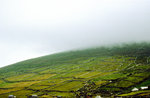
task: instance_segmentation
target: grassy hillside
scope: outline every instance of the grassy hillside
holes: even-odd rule
[[[135,87],[140,88],[138,87],[145,86],[150,86],[150,43],[133,43],[131,44],[125,44],[117,46],[93,48],[84,50],[73,51],[60,53],[41,57],[24,61],[11,65],[4,67],[0,69],[0,98],[7,98],[8,95],[12,94],[17,96],[17,98],[27,98],[28,95],[36,94],[42,98],[50,98],[53,96],[61,96],[68,97],[72,98],[76,96],[92,95],[111,96],[128,96],[144,94],[143,95],[149,95],[150,91],[147,90],[131,93],[131,89]]]

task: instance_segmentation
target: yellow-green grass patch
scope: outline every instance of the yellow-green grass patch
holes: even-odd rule
[[[6,85],[3,86],[3,88],[14,88],[12,87],[17,88],[27,87],[31,85],[39,82],[40,81],[32,81],[28,82],[22,82],[10,83]]]
[[[111,86],[122,87],[128,87],[133,85],[135,84],[129,81],[125,81],[123,80],[115,83],[108,84],[110,85],[107,86]]]
[[[23,88],[11,88],[9,89],[0,89],[0,94],[9,93],[9,92],[21,90]],[[0,98],[1,98],[1,97],[0,96]]]
[[[40,72],[38,72],[42,74],[47,73],[53,73],[54,72],[55,74],[56,70],[54,69],[46,69],[44,70]]]
[[[53,98],[51,96],[62,96],[64,98],[75,98],[75,94],[74,93],[66,92],[49,92],[47,96],[49,96],[51,97],[45,97],[48,98]],[[46,95],[41,96],[44,97]]]
[[[100,78],[98,79],[111,80],[116,79],[124,77],[126,77],[127,74],[115,73],[114,74],[110,74],[103,76],[97,78],[97,79]]]
[[[106,78],[102,78],[105,77],[106,77],[114,73],[115,72],[103,72],[99,74],[92,77],[94,81],[105,80],[109,80]]]
[[[107,81],[96,81],[95,84],[99,86],[104,84],[109,82]]]
[[[11,81],[18,81],[25,80],[35,75],[34,73],[31,73],[27,74],[17,75],[12,77],[6,78],[6,80]]]
[[[62,78],[59,78],[55,79],[45,80],[35,84],[34,86],[47,86],[59,84],[65,81],[67,81],[71,79],[72,78],[64,78],[60,79]]]
[[[39,90],[50,87],[48,86],[29,86],[28,89]]]
[[[113,88],[108,87],[104,87],[102,88],[101,89],[101,90],[110,91],[110,92],[115,91],[121,91],[121,89],[117,88],[115,88],[111,87]]]
[[[141,94],[138,94],[138,96],[145,96],[150,95],[150,90],[149,92],[145,92]]]
[[[101,74],[100,72],[86,72],[82,74],[77,76],[79,78],[89,78],[93,76]]]
[[[144,72],[140,73],[137,73],[132,76],[135,76],[144,77],[148,77],[150,74],[149,72]]]
[[[121,96],[132,96],[138,94],[145,93],[149,93],[150,91],[150,90],[144,90],[142,91],[138,91],[132,92],[125,94],[118,95]]]
[[[48,88],[47,90],[53,90],[64,91],[68,91],[72,90],[75,91],[82,87],[84,84],[82,82],[78,81],[71,81],[73,82],[68,82],[67,84],[67,82],[60,84],[57,85],[53,87]]]
[[[73,76],[73,77],[80,78],[87,78],[89,73],[91,72],[85,71],[82,72],[79,72],[74,75]],[[96,74],[97,74],[97,73],[96,72]]]
[[[31,72],[38,72],[49,69],[49,67],[43,67],[41,68],[36,68],[31,70]]]
[[[138,82],[142,81],[144,77],[129,77],[126,79],[125,80],[137,83]]]
[[[47,79],[51,77],[57,75],[55,74],[42,74],[40,75],[35,75],[27,79],[28,80],[42,80]]]
[[[4,82],[3,80],[0,80],[0,84]]]
[[[21,90],[14,92],[10,92],[9,95],[13,95],[17,97],[18,98],[27,98],[27,96],[28,96],[35,91],[27,90]]]

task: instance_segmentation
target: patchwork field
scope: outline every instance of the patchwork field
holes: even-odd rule
[[[79,96],[89,95],[114,96],[114,95],[121,96],[140,95],[145,94],[149,95],[149,90],[147,90],[136,92],[131,92],[132,88],[136,87],[139,88],[142,86],[150,86],[150,67],[149,60],[148,56],[145,64],[144,60],[137,61],[137,56],[126,55],[118,54],[118,50],[116,50],[109,55],[107,54],[110,49],[100,48],[92,49],[88,50],[63,53],[51,55],[25,61],[14,64],[0,69],[0,98],[7,98],[11,94],[17,96],[17,98],[26,98],[30,95],[36,94],[41,98],[50,98],[54,96],[61,96],[71,98]],[[110,48],[112,52],[114,48]],[[138,47],[142,45],[140,43]],[[128,50],[132,47],[132,44]],[[119,49],[125,49],[125,47]],[[105,52],[106,55],[102,54]]]

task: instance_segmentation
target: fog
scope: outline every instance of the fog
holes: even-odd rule
[[[0,62],[0,67],[4,66],[20,61],[31,58],[63,51],[96,46],[113,44],[127,42],[133,42],[150,41],[150,0],[0,0]]]

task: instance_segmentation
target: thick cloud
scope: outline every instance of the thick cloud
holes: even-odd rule
[[[0,3],[0,48],[0,57],[1,61],[0,66],[2,66],[16,62],[22,60],[47,54],[73,49],[89,47],[102,45],[107,44],[136,41],[149,41],[150,31],[150,8],[149,3],[150,5],[150,0],[1,0]]]

